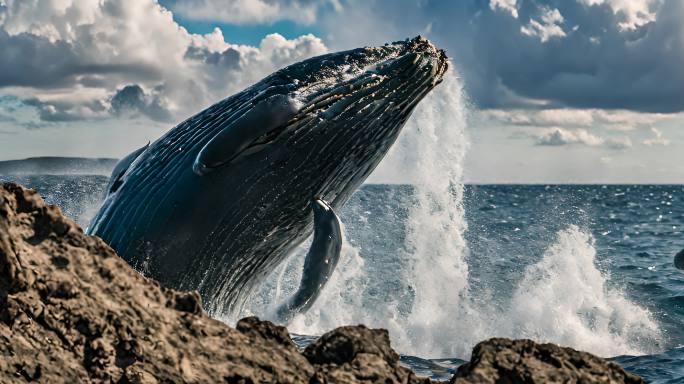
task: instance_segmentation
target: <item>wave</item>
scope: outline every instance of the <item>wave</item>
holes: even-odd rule
[[[406,214],[396,214],[405,227],[404,247],[386,260],[367,259],[374,256],[374,250],[363,249],[350,238],[344,244],[340,264],[314,306],[305,314],[297,316],[288,327],[295,332],[303,334],[320,334],[336,326],[358,323],[389,329],[395,347],[402,353],[434,358],[445,357],[468,358],[471,349],[479,341],[494,336],[525,338],[558,343],[606,356],[651,353],[659,349],[663,336],[657,323],[646,309],[630,301],[622,290],[610,286],[610,276],[600,271],[595,262],[596,251],[591,235],[574,225],[560,231],[540,261],[527,267],[521,279],[509,286],[496,281],[486,281],[487,290],[471,290],[468,260],[478,255],[470,255],[464,236],[467,226],[464,216],[462,174],[466,148],[467,105],[458,78],[451,72],[442,84],[419,105],[394,148],[373,176],[373,181],[398,178],[413,186],[410,197],[404,199]],[[277,283],[265,286],[253,299],[246,313],[269,318],[275,305],[289,296],[297,287],[307,243],[269,278]],[[386,242],[398,241],[394,237],[378,232],[377,237],[387,236]],[[371,212],[363,212],[365,221]]]
[[[650,312],[629,300],[621,289],[609,287],[609,274],[601,272],[596,266],[596,251],[592,236],[574,225],[559,233],[555,242],[546,252],[542,260],[526,269],[524,276],[513,295],[505,324],[501,324],[509,337],[524,337],[542,341],[549,341],[589,351],[602,356],[614,356],[622,354],[638,355],[657,352],[662,338],[662,333]]]

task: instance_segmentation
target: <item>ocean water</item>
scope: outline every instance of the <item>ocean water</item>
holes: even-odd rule
[[[341,211],[347,243],[336,273],[315,307],[289,324],[301,345],[334,326],[358,322],[389,329],[393,346],[401,352],[404,364],[422,374],[443,379],[450,376],[478,341],[495,336],[523,338],[559,343],[610,358],[653,383],[684,383],[684,273],[673,267],[673,255],[684,248],[684,185],[459,185],[450,197],[459,204],[443,218],[439,198],[421,202],[421,188],[407,185],[367,185],[363,186]],[[45,198],[85,227],[105,192],[106,176],[0,176],[0,181],[15,181],[37,189]],[[254,313],[268,319],[272,307],[296,288],[305,247],[271,275],[261,291],[256,293],[242,315]]]

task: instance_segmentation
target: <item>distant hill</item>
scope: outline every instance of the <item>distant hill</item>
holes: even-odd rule
[[[114,167],[118,160],[110,158],[90,158],[68,157],[34,157],[18,160],[0,161],[0,175],[36,175],[40,174],[61,175],[65,174],[72,175],[88,174],[91,175],[109,175]]]

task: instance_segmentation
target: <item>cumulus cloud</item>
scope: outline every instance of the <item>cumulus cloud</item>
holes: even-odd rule
[[[172,13],[154,0],[65,0],[58,2],[46,0],[6,0],[0,8],[0,46],[4,47],[0,60],[0,85],[2,93],[17,96],[37,109],[39,117],[45,121],[68,121],[116,116],[142,116],[161,121],[178,120],[249,85],[278,68],[314,55],[326,52],[327,48],[319,38],[310,34],[289,40],[277,34],[268,35],[256,46],[237,45],[226,42],[219,28],[202,35],[190,33],[174,21]]]
[[[128,85],[117,91],[110,101],[110,108],[113,113],[118,116],[127,115],[133,117],[140,115],[146,116],[154,120],[163,121],[170,121],[172,117],[169,112],[165,102],[160,95],[164,89],[155,89],[153,93],[147,93],[137,84]]]
[[[606,6],[610,8],[615,15],[619,18],[618,27],[622,30],[634,30],[648,23],[656,20],[656,9],[662,4],[662,0],[578,0],[582,3],[588,6]]]
[[[643,144],[647,146],[667,146],[670,144],[670,140],[664,138],[662,132],[656,128],[652,126],[651,131],[654,135],[652,137],[643,141]]]
[[[531,19],[527,25],[521,26],[520,30],[522,34],[529,36],[534,36],[539,38],[542,43],[546,42],[552,38],[559,38],[567,36],[561,25],[565,20],[558,9],[553,9],[546,7],[542,7],[541,22],[533,19]]]
[[[489,119],[506,124],[522,126],[555,127],[589,127],[600,126],[606,129],[616,131],[631,131],[641,128],[649,128],[657,122],[674,118],[673,114],[649,113],[643,113],[625,110],[583,109],[561,108],[550,108],[540,110],[518,109],[505,110],[497,109],[486,110],[482,113]]]
[[[309,25],[314,22],[319,8],[328,5],[336,8],[341,7],[337,1],[323,0],[310,0],[306,1],[290,0],[233,0],[229,1],[209,0],[175,0],[168,5],[175,12],[189,19],[209,21],[218,21],[236,24],[249,24],[273,22],[279,20],[288,20]]]
[[[582,145],[592,147],[602,147],[610,149],[619,150],[629,148],[633,145],[631,139],[627,137],[614,137],[604,138],[592,133],[585,129],[566,129],[557,127],[540,130],[521,132],[518,133],[517,137],[529,137],[535,139],[535,145],[544,146],[555,146]]]
[[[81,120],[89,118],[95,119],[105,117],[106,106],[103,100],[91,100],[87,102],[73,102],[69,100],[60,100],[59,98],[48,101],[42,101],[36,98],[23,99],[24,105],[32,106],[37,109],[39,118],[43,121],[48,122],[68,122]],[[38,127],[34,123],[33,127]]]
[[[632,142],[630,138],[626,136],[621,137],[609,138],[604,141],[604,145],[609,148],[614,149],[618,149],[618,150],[632,147]]]
[[[584,129],[568,130],[560,128],[551,128],[553,129],[546,130],[536,135],[536,144],[546,146],[559,146],[571,144],[581,144],[589,146],[599,146],[604,143],[603,139],[590,133]]]
[[[476,2],[449,1],[377,0],[371,2],[348,0],[350,6],[322,17],[322,25],[334,39],[328,43],[335,48],[343,48],[407,37],[420,33],[430,24],[428,37],[446,50],[463,78],[467,92],[476,106],[483,108],[538,108],[542,103],[546,108],[605,109],[625,109],[642,112],[674,113],[684,110],[684,30],[684,1],[606,0],[602,1],[562,0],[516,1],[515,8],[518,18],[510,17],[511,2],[498,1]],[[354,28],[339,29],[341,24],[354,19]],[[521,29],[536,37],[531,39]],[[553,29],[553,24],[563,29]]]
[[[509,13],[513,18],[518,18],[518,13],[516,4],[518,0],[490,0],[489,6],[491,10],[495,11],[499,9]]]

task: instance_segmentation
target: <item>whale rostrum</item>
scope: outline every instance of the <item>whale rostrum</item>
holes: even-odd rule
[[[375,168],[395,141],[418,102],[440,82],[448,66],[446,55],[425,39],[418,37],[377,47],[367,47],[315,57],[283,68],[250,87],[211,106],[177,125],[157,140],[125,157],[114,169],[105,201],[87,229],[89,233],[99,236],[140,272],[169,287],[199,291],[209,313],[226,315],[238,314],[247,298],[295,248],[314,232],[314,240],[307,256],[300,288],[276,313],[283,322],[310,307],[333,272],[338,260],[343,237],[336,213]]]

